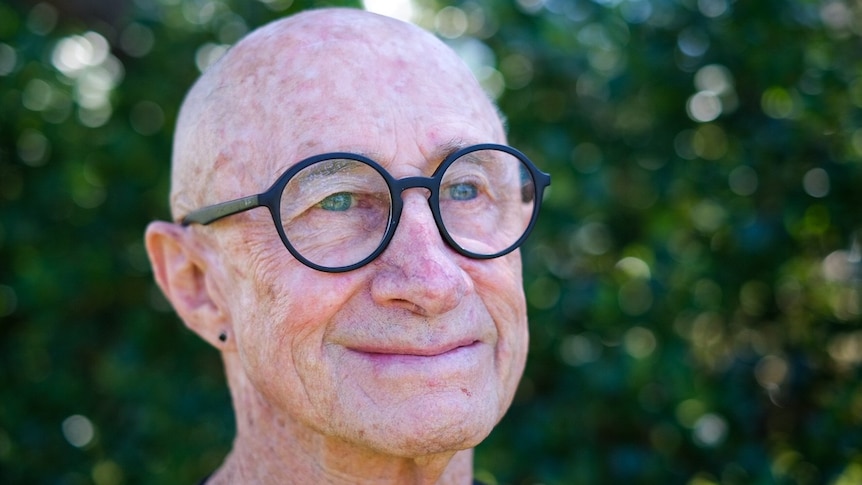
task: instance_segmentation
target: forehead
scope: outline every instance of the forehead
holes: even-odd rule
[[[504,142],[501,124],[493,106],[461,60],[445,46],[434,39],[409,31],[401,36],[381,35],[346,39],[341,35],[324,35],[322,40],[274,46],[265,44],[243,51],[230,74],[232,81],[224,87],[230,106],[223,119],[234,127],[222,131],[218,141],[231,159],[265,164],[256,168],[269,176],[308,156],[328,151],[351,151],[372,155],[386,166],[407,158],[416,163],[421,159],[431,162],[457,140],[465,144],[483,142]]]

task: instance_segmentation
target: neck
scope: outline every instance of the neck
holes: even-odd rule
[[[334,437],[325,436],[274,408],[244,379],[232,379],[228,372],[236,415],[237,433],[232,450],[222,465],[208,481],[206,485],[250,484],[271,484],[276,485],[309,483],[332,484],[422,484],[469,485],[472,481],[473,449],[418,456],[393,456]]]
[[[399,458],[377,459],[373,462],[355,463],[351,466],[344,466],[350,457],[345,454],[334,459],[330,456],[324,458],[296,455],[286,456],[278,450],[255,450],[240,444],[242,439],[238,439],[233,450],[218,471],[207,481],[207,485],[226,485],[240,483],[247,484],[272,485],[315,483],[336,485],[345,484],[364,484],[467,485],[472,482],[472,450],[463,450],[441,460],[436,457],[408,459]]]

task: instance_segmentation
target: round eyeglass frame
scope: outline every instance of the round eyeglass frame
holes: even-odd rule
[[[347,152],[335,152],[320,154],[304,159],[287,169],[267,190],[262,193],[204,207],[191,212],[180,221],[183,226],[194,224],[208,225],[226,217],[259,207],[267,207],[282,242],[292,256],[308,267],[324,272],[337,273],[355,270],[373,261],[388,247],[400,221],[403,205],[402,192],[412,188],[426,188],[430,193],[428,200],[429,206],[441,237],[451,248],[460,254],[475,259],[493,259],[509,253],[522,245],[534,227],[540,208],[545,188],[550,185],[550,175],[539,170],[526,155],[514,148],[504,145],[486,143],[464,147],[448,155],[435,170],[431,177],[414,176],[396,179],[380,164],[365,156]],[[371,167],[383,177],[391,194],[392,204],[385,232],[376,250],[358,262],[348,265],[336,267],[323,266],[307,259],[295,248],[286,236],[281,218],[280,206],[283,190],[294,175],[311,165],[330,159],[341,159],[358,161]],[[535,202],[529,223],[520,237],[509,246],[493,254],[476,253],[463,248],[455,241],[446,228],[439,207],[440,187],[444,173],[450,165],[463,156],[481,150],[498,150],[514,156],[527,168],[533,181]]]

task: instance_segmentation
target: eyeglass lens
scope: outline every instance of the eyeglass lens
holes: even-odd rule
[[[356,264],[374,253],[385,240],[393,213],[393,196],[385,177],[376,168],[361,161],[348,159],[326,159],[311,165],[296,173],[285,185],[280,202],[280,216],[285,236],[295,251],[314,264],[329,268],[338,268]],[[455,244],[468,252],[484,256],[491,256],[506,250],[518,241],[527,229],[533,216],[535,203],[535,185],[529,170],[519,158],[501,150],[484,149],[466,153],[450,164],[442,175],[439,187],[431,201],[438,204],[439,223]]]

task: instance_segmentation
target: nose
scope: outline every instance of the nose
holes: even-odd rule
[[[443,240],[421,189],[411,189],[402,194],[404,203],[399,224],[388,247],[374,263],[376,272],[371,287],[372,298],[378,305],[399,307],[424,316],[431,316],[443,314],[455,308],[473,286],[468,274],[457,263],[463,257],[450,248]]]

